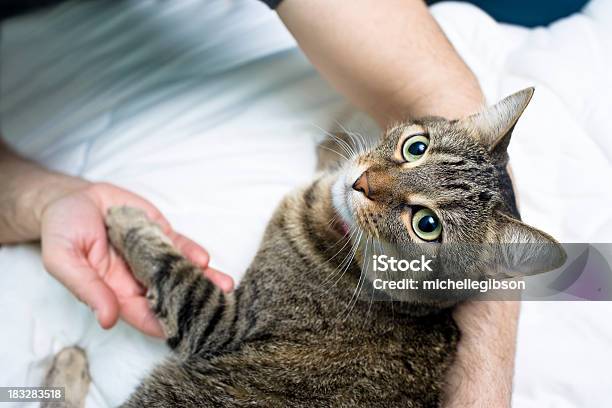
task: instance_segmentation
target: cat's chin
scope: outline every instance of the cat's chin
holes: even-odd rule
[[[354,192],[351,186],[358,177],[362,173],[362,169],[355,165],[348,165],[339,171],[333,184],[331,189],[332,203],[334,209],[338,216],[343,234],[347,235],[358,226],[354,216],[354,208],[353,208],[355,197],[353,196]]]

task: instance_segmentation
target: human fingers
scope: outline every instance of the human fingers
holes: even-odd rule
[[[120,305],[120,315],[123,320],[138,330],[150,336],[163,338],[164,334],[161,325],[156,317],[150,309],[147,299],[141,296],[136,297],[122,298],[119,299]]]
[[[185,256],[202,269],[206,269],[208,267],[209,259],[209,255],[207,251],[202,247],[192,240],[181,234],[176,233],[172,233],[170,236],[176,248]]]
[[[119,315],[119,308],[116,296],[95,270],[88,265],[86,260],[82,258],[78,252],[59,247],[43,241],[43,262],[49,273],[57,279],[81,301],[88,305],[93,311],[101,327],[108,329],[115,325]]]
[[[213,282],[217,286],[225,292],[231,292],[234,288],[234,282],[232,278],[228,275],[220,271],[210,267],[208,267],[203,271],[205,276]]]

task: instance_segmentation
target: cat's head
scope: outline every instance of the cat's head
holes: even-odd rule
[[[413,278],[419,280],[448,277],[477,279],[534,274],[558,268],[565,260],[565,254],[561,246],[549,235],[518,220],[512,190],[506,170],[508,158],[507,149],[514,126],[532,97],[533,88],[528,88],[506,98],[494,106],[472,116],[457,120],[434,117],[398,124],[387,129],[377,145],[358,154],[341,169],[332,189],[333,205],[352,233],[351,238],[360,249],[364,264],[371,266],[373,254],[384,254],[400,259],[418,259],[423,253],[439,266],[436,271],[403,271],[395,274],[394,278]],[[383,275],[370,267],[366,275],[370,281]]]

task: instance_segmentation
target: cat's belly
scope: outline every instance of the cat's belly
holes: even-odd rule
[[[174,404],[186,395],[193,396],[181,403],[185,405],[215,406],[307,407],[330,406],[396,407],[430,407],[438,405],[442,390],[444,375],[454,355],[458,335],[453,323],[427,331],[419,330],[414,338],[406,339],[391,330],[385,336],[368,333],[317,333],[316,337],[304,336],[291,339],[271,339],[244,344],[238,351],[207,358],[193,358],[177,367],[174,362],[166,368],[160,367],[145,383],[152,382],[145,388],[158,390],[164,388],[171,392],[165,397]],[[173,381],[180,376],[181,380],[169,386],[168,377]],[[179,369],[181,376],[175,375]]]

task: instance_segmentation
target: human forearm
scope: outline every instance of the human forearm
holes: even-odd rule
[[[433,114],[454,118],[477,111],[483,100],[479,85],[473,74],[457,54],[421,0],[354,0],[350,2],[319,0],[284,0],[278,8],[279,15],[297,40],[304,52],[321,73],[341,92],[355,104],[368,112],[382,125],[396,120]]]
[[[47,170],[35,163],[22,158],[13,152],[0,139],[0,243],[11,243],[35,240],[40,237],[40,216],[45,206],[50,202],[83,186],[88,183],[83,180]]]
[[[520,301],[473,301],[461,305],[457,308],[454,316],[461,330],[462,335],[458,350],[456,361],[447,376],[447,387],[444,408],[460,408],[492,406],[502,408],[510,407],[516,343],[517,325],[520,308]]]

